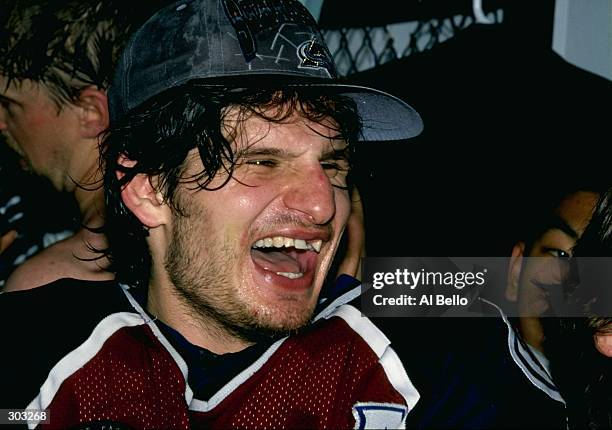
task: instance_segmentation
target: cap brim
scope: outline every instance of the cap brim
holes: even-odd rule
[[[379,141],[402,140],[412,138],[420,134],[424,126],[421,118],[417,111],[400,99],[384,92],[367,87],[347,86],[347,92],[341,92],[355,101],[362,120],[362,141]]]
[[[417,111],[401,99],[383,91],[368,87],[332,79],[308,77],[297,75],[267,73],[263,74],[255,73],[247,75],[242,73],[231,76],[201,79],[202,85],[223,85],[232,82],[244,83],[248,81],[261,87],[291,86],[296,87],[319,87],[350,98],[355,102],[363,127],[360,141],[393,141],[409,139],[419,135],[423,130],[424,126],[421,118]]]
[[[220,77],[194,78],[194,77],[184,82],[175,82],[175,87],[191,82],[206,86],[228,85],[238,82],[243,84],[249,81],[261,87],[269,86],[274,87],[282,86],[295,87],[318,87],[351,98],[355,103],[362,122],[362,132],[359,140],[372,142],[383,141],[394,141],[410,139],[420,134],[424,126],[421,118],[417,111],[401,99],[385,92],[372,88],[343,82],[338,80],[323,78],[314,78],[297,74],[276,74],[268,72],[264,74],[254,73],[246,75],[242,73]]]
[[[409,139],[419,135],[423,130],[424,126],[421,118],[417,111],[404,101],[388,93],[372,88],[323,80],[309,81],[288,84],[295,86],[317,86],[333,89],[337,92],[354,100],[363,125],[362,134],[360,141],[392,141]]]

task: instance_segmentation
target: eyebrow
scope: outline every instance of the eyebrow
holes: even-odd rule
[[[16,100],[1,93],[0,94],[0,100],[4,100],[10,103],[20,106],[22,106],[21,103],[20,103]]]
[[[546,230],[556,229],[561,231],[570,237],[574,239],[578,239],[579,235],[564,219],[557,215],[552,215],[549,221],[549,225]]]
[[[286,150],[278,148],[258,148],[248,147],[248,148],[238,151],[236,155],[237,158],[249,156],[275,156],[280,157],[291,156]]]
[[[279,148],[256,148],[250,147],[238,152],[236,155],[237,158],[248,157],[264,157],[268,156],[286,158],[294,158],[294,155],[285,149]],[[331,148],[326,150],[321,156],[321,159],[335,159],[344,157],[348,158],[349,150],[348,151],[349,146],[347,144],[344,148],[340,149]]]

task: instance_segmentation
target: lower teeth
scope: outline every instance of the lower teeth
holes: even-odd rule
[[[276,274],[282,276],[286,277],[290,279],[294,279],[301,278],[303,275],[303,273],[284,272],[276,272]]]

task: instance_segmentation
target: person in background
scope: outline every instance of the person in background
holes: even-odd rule
[[[595,206],[600,196],[600,189],[578,188],[566,188],[556,192],[554,197],[541,198],[545,203],[530,209],[526,216],[523,238],[513,245],[511,255],[506,298],[511,301],[517,303],[518,321],[516,327],[521,337],[539,360],[547,366],[544,325],[547,318],[551,316],[551,297],[545,286],[551,284],[560,284],[560,280],[546,279],[552,277],[557,261],[563,261],[571,258],[578,239],[582,236],[591,218]]]
[[[13,154],[2,142],[2,135],[0,135],[0,291],[13,271],[28,258],[48,246],[71,235],[79,225],[74,223],[77,219],[76,210],[67,197],[54,191],[44,179],[21,171],[18,161]],[[42,212],[45,216],[41,217]]]
[[[585,318],[558,314],[559,310],[555,310],[552,295],[562,293],[548,289],[560,289],[569,279],[565,277],[569,272],[562,269],[581,256],[610,256],[609,250],[606,251],[606,205],[610,197],[603,186],[588,186],[584,187],[561,187],[561,192],[535,214],[528,214],[527,228],[523,239],[514,245],[511,257],[506,298],[517,303],[518,318],[513,320],[518,339],[529,349],[523,361],[530,364],[534,376],[548,380],[550,388],[565,401],[570,428],[610,428],[610,390],[606,387],[609,383],[610,374],[609,352],[606,346],[612,340],[610,318],[596,316]],[[517,341],[516,350],[522,349]],[[602,204],[597,204],[603,194]]]
[[[407,319],[403,324],[404,333],[420,333],[421,342],[412,335],[411,346],[428,343],[428,350],[412,355],[407,348],[397,347],[399,357],[406,358],[409,369],[418,369],[413,379],[416,387],[424,387],[421,393],[423,399],[442,394],[448,398],[464,396],[471,399],[470,406],[458,404],[455,410],[446,403],[432,404],[425,401],[420,402],[408,419],[407,426],[413,428],[564,428],[569,410],[568,404],[554,374],[547,349],[551,341],[545,335],[556,337],[548,329],[554,327],[549,297],[541,284],[551,284],[551,269],[572,257],[576,242],[587,226],[602,187],[596,186],[574,187],[555,185],[541,188],[530,206],[525,204],[522,219],[517,219],[515,230],[518,239],[512,247],[505,290],[487,296],[490,300],[481,297],[479,307],[489,317],[469,318]],[[504,292],[507,299],[519,309],[514,310],[503,301]],[[386,333],[397,324],[384,322]],[[433,336],[441,342],[429,342]],[[432,365],[436,360],[443,364]],[[515,318],[510,315],[522,315]],[[526,194],[525,201],[530,201]]]
[[[582,318],[560,318],[552,320],[554,330],[550,329],[551,336],[546,339],[544,345],[551,364],[552,375],[567,402],[570,428],[608,429],[612,427],[612,347],[612,318],[610,314],[609,287],[606,281],[604,285],[599,284],[587,293],[581,293],[581,284],[576,285],[575,292],[588,314]],[[601,198],[596,206],[591,220],[572,252],[579,268],[581,259],[589,259],[593,257],[612,257],[612,187],[601,194]],[[610,270],[605,268],[594,268],[604,274],[598,276],[596,280],[611,279],[606,274]],[[583,265],[581,270],[588,270],[589,265]],[[586,275],[582,273],[581,278],[586,279]],[[604,261],[599,258],[591,261]]]
[[[5,142],[18,156],[17,164],[48,181],[58,194],[53,199],[58,207],[68,200],[60,195],[70,195],[70,203],[62,209],[73,226],[71,207],[77,207],[77,219],[73,234],[63,234],[51,246],[43,247],[14,261],[16,267],[6,282],[6,290],[32,288],[63,277],[99,280],[113,278],[106,270],[108,262],[92,253],[92,248],[104,247],[107,241],[99,231],[102,224],[104,206],[99,165],[99,136],[108,126],[107,91],[117,58],[128,38],[132,27],[139,24],[157,9],[164,1],[147,2],[146,6],[134,9],[119,1],[109,0],[60,1],[56,0],[27,1],[23,0],[1,0],[0,6],[0,132]],[[11,196],[19,184],[2,183],[3,192]],[[13,253],[8,248],[0,257],[6,262]],[[13,234],[14,227],[2,241],[5,248]],[[24,200],[30,198],[26,194],[36,191],[21,191]],[[32,228],[29,223],[19,227],[23,230]],[[25,213],[26,217],[34,218],[38,215]]]

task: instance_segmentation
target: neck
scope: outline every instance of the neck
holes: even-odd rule
[[[82,227],[77,231],[74,237],[74,242],[78,249],[75,250],[75,255],[89,256],[92,248],[100,251],[105,249],[109,246],[105,236],[102,232],[97,231],[104,223],[104,194],[101,181],[97,179],[102,175],[96,169],[95,173],[77,184],[74,191],[74,195],[81,217],[81,223]],[[93,261],[86,261],[82,262],[89,267],[91,271],[105,273],[109,265],[109,260],[105,257],[101,259]]]
[[[150,282],[147,304],[148,311],[159,318],[163,322],[176,330],[191,343],[206,349],[216,354],[238,352],[253,344],[238,337],[212,318],[203,315],[188,303],[186,299],[178,294],[171,283],[160,284]]]
[[[103,223],[104,209],[104,194],[100,183],[89,186],[80,186],[75,190],[74,195],[80,212],[83,225],[92,228],[100,227]]]
[[[98,138],[85,138],[73,142],[70,147],[72,151],[66,157],[61,172],[61,184],[57,189],[74,194],[82,214],[86,214],[87,206],[94,199],[91,194],[102,190],[102,185],[103,174],[100,168],[100,154]]]
[[[539,317],[520,317],[519,324],[519,330],[524,341],[536,349],[544,354],[543,342],[544,344],[544,334],[542,326]]]

